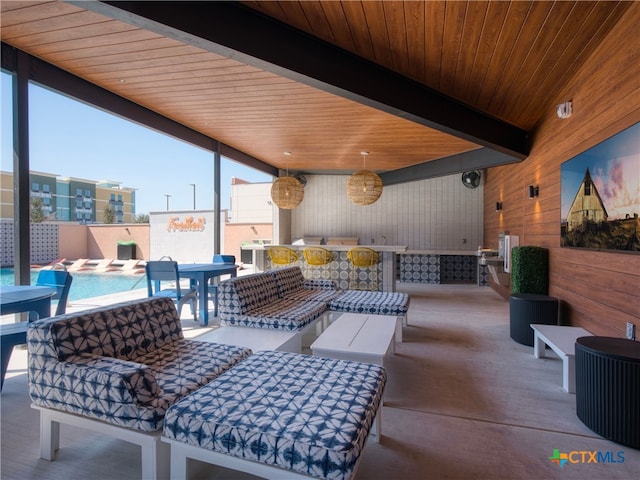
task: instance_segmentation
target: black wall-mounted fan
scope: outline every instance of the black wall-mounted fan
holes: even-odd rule
[[[476,170],[470,170],[472,171],[467,171],[462,174],[461,180],[465,187],[473,189],[477,188],[480,185],[481,175],[480,171]]]
[[[296,173],[296,174],[291,175],[300,182],[303,186],[303,187],[306,186],[307,181],[305,176],[304,175],[300,173]]]

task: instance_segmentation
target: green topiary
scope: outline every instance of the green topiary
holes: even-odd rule
[[[511,257],[512,261],[511,282],[511,286],[512,294],[526,293],[548,295],[548,288],[549,254],[547,248],[534,246],[521,246],[512,248]]]

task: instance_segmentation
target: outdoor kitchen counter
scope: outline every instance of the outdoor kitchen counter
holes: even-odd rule
[[[353,247],[366,247],[381,253],[381,261],[378,267],[378,289],[384,291],[396,291],[396,255],[407,251],[407,246],[389,245],[345,245],[317,245],[333,252],[337,252],[336,260],[330,268],[323,272],[319,270],[315,274],[323,276],[318,278],[330,278],[338,282],[338,288],[349,289],[349,274],[352,268],[346,254]],[[246,250],[253,250],[253,264],[255,272],[265,271],[273,268],[265,251],[274,245],[248,245],[241,247]],[[315,245],[279,245],[285,246],[299,252],[300,259],[297,264],[305,270],[306,265],[302,257],[302,251],[306,248]]]
[[[405,283],[440,284],[460,283],[469,284],[475,283],[479,286],[488,285],[488,269],[486,264],[480,264],[477,250],[427,249],[408,249],[403,252],[398,252],[398,260],[397,264],[399,281]]]
[[[448,250],[438,249],[407,249],[401,253],[419,255],[454,255],[473,256],[477,256],[477,250]]]

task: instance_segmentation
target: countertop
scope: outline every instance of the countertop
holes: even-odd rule
[[[348,245],[250,245],[242,246],[243,249],[252,250],[266,250],[270,247],[279,246],[284,246],[298,251],[308,247],[318,246],[326,249],[330,251],[347,251],[355,247],[363,247],[372,249],[379,252],[390,252],[403,253],[407,251],[407,246],[389,245],[373,244],[375,245],[354,245],[350,244]]]
[[[477,256],[477,250],[452,250],[430,249],[408,249],[402,253],[406,254],[425,255],[449,255],[472,256]]]

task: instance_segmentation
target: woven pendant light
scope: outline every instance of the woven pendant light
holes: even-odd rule
[[[365,169],[352,174],[347,183],[347,195],[353,203],[360,205],[369,205],[375,203],[383,192],[383,184],[381,178],[375,173]],[[360,152],[363,156],[363,163],[366,168],[366,157],[369,152]]]
[[[271,197],[274,203],[281,209],[292,209],[297,207],[303,199],[304,195],[304,185],[296,178],[289,176],[288,169],[285,176],[277,178],[273,183],[271,189]],[[287,151],[283,154],[288,157],[291,156],[291,152]]]
[[[275,180],[271,188],[271,198],[278,207],[284,209],[292,209],[298,206],[304,198],[304,187],[298,180],[290,176],[284,176]]]

